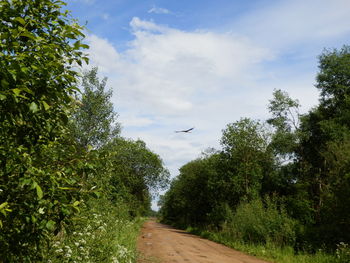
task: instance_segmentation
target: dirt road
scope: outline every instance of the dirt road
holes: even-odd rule
[[[141,256],[138,262],[141,263],[148,263],[152,262],[159,263],[238,263],[269,263],[265,261],[260,260],[211,241],[204,239],[198,237],[162,224],[158,223],[154,220],[149,220],[144,225],[137,245]]]

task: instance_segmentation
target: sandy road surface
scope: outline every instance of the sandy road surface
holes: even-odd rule
[[[139,263],[153,262],[158,263],[269,263],[265,261],[260,260],[211,241],[203,239],[180,230],[175,229],[165,225],[158,223],[154,220],[149,220],[144,225],[137,245],[141,255]]]

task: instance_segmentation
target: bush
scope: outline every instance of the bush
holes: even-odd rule
[[[98,262],[110,262],[127,263],[136,261],[136,240],[142,220],[130,218],[127,207],[122,204],[113,204],[109,201],[101,199],[93,199],[83,209],[79,216],[73,221],[73,225],[67,226],[66,230],[53,238],[49,248],[49,252],[43,262],[59,263],[72,262],[81,263]]]
[[[233,240],[238,239],[248,243],[260,243],[265,244],[270,243],[277,246],[294,245],[296,238],[296,221],[290,218],[286,213],[283,206],[278,206],[277,201],[267,198],[264,203],[259,199],[246,203],[241,203],[237,208],[233,215],[223,226],[222,232],[225,234],[230,236]]]

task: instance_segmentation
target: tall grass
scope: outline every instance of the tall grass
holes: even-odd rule
[[[48,252],[43,262],[56,263],[74,262],[75,263],[93,263],[97,262],[126,263],[136,262],[136,240],[143,220],[139,218],[132,219],[129,215],[128,211],[122,203],[118,206],[113,205],[108,201],[99,199],[93,201],[84,208],[71,226],[67,226],[67,230],[53,237],[52,242],[49,247]]]
[[[189,228],[186,230],[199,235],[205,238],[215,241],[249,254],[276,263],[350,263],[350,247],[344,243],[339,244],[335,254],[334,255],[328,254],[324,251],[320,250],[313,254],[308,253],[301,251],[296,252],[293,247],[296,239],[297,222],[289,217],[284,210],[283,206],[278,204],[275,200],[267,199],[263,202],[260,200],[255,200],[248,203],[243,203],[238,206],[235,212],[231,212],[220,230],[202,230]]]
[[[243,203],[238,206],[235,212],[227,220],[222,227],[222,231],[223,235],[227,235],[227,238],[233,240],[242,240],[243,242],[250,243],[264,244],[269,243],[273,244],[277,246],[294,245],[296,238],[296,232],[297,222],[287,215],[282,205],[278,205],[276,200],[266,198],[263,203],[260,199],[254,200],[248,203]]]

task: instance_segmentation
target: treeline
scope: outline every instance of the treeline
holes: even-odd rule
[[[350,242],[350,81],[350,46],[345,46],[339,50],[327,50],[319,56],[319,69],[316,86],[320,92],[319,104],[304,115],[299,113],[299,102],[289,97],[287,93],[280,90],[275,90],[268,106],[270,117],[266,122],[245,118],[227,125],[222,133],[220,150],[208,150],[199,158],[188,163],[181,167],[179,176],[172,181],[170,189],[160,200],[163,221],[182,227],[192,226],[221,232],[233,240],[242,240],[248,243],[263,244],[272,243],[278,246],[293,246],[296,250],[314,252],[321,248],[340,252],[346,250],[348,261],[350,257],[348,246]]]
[[[169,174],[158,155],[149,150],[142,140],[134,141],[120,137],[120,124],[116,122],[116,114],[110,101],[112,94],[106,87],[106,79],[99,80],[96,67],[81,76],[78,72],[83,62],[89,61],[83,50],[89,47],[83,41],[84,37],[83,30],[67,11],[62,10],[63,1],[39,0],[14,1],[4,0],[0,5],[0,141],[0,262],[129,262],[135,259],[134,249],[135,241],[129,239],[137,234],[136,216],[147,214],[150,209],[151,191],[166,186]]]

